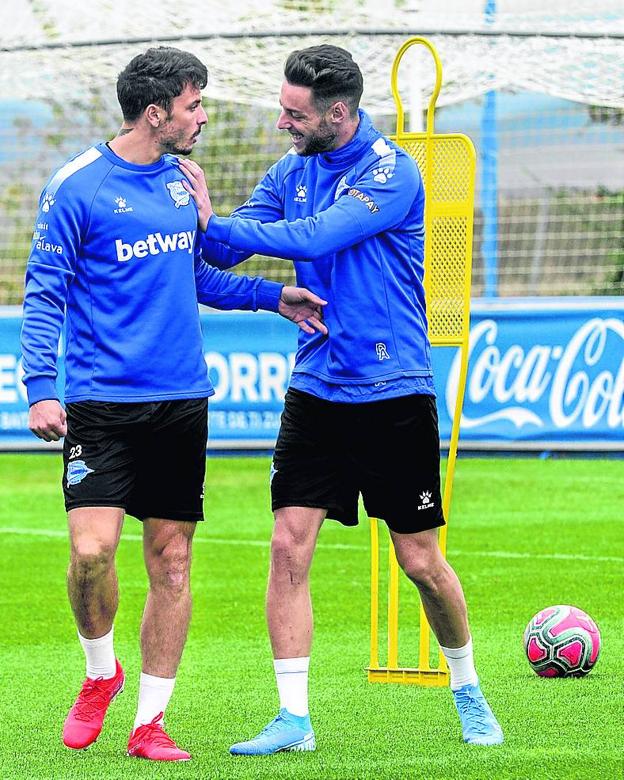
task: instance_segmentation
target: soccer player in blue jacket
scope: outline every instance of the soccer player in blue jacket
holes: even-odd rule
[[[247,202],[227,218],[215,216],[200,166],[183,161],[199,210],[204,256],[224,268],[256,252],[294,260],[298,283],[311,287],[328,301],[324,314],[330,333],[300,333],[297,354],[272,463],[271,492],[275,518],[267,599],[267,616],[280,701],[280,714],[253,739],[231,746],[232,754],[258,755],[285,750],[314,750],[315,739],[308,712],[307,679],[313,625],[308,574],[319,530],[326,517],[355,526],[360,493],[368,514],[386,521],[401,567],[417,587],[430,624],[447,659],[464,741],[487,746],[502,742],[503,733],[481,691],[475,669],[465,601],[460,582],[438,548],[437,529],[444,524],[440,492],[438,427],[423,286],[424,192],[418,168],[410,156],[375,129],[366,113],[358,108],[363,86],[361,73],[348,51],[326,44],[293,52],[286,61],[278,128],[289,132],[294,148],[267,171]]]
[[[207,69],[193,54],[162,46],[135,57],[118,77],[117,91],[125,122],[115,139],[92,147],[66,162],[50,179],[42,192],[26,276],[22,337],[24,375],[30,406],[29,426],[45,442],[65,437],[63,486],[71,544],[68,591],[86,661],[87,678],[65,722],[62,737],[67,748],[84,749],[98,738],[109,703],[124,686],[124,674],[113,647],[113,624],[119,601],[114,560],[125,512],[142,520],[149,589],[141,627],[142,668],[137,715],[128,745],[128,754],[153,760],[180,761],[191,759],[164,731],[164,716],[187,635],[191,610],[190,579],[191,543],[197,521],[203,520],[203,489],[207,435],[207,400],[213,393],[204,358],[197,301],[218,308],[276,311],[309,331],[328,332],[320,319],[323,301],[307,290],[221,271],[201,260],[197,239],[198,213],[175,155],[189,155],[206,121],[200,90],[206,85]],[[61,406],[56,388],[58,343],[64,323],[66,371],[65,409]]]

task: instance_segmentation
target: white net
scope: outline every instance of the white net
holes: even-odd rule
[[[497,288],[500,295],[579,294],[619,294],[624,292],[624,7],[622,0],[497,0],[495,17],[485,19],[485,0],[262,0],[188,0],[181,5],[162,0],[94,0],[82,5],[76,0],[11,0],[11,21],[0,27],[0,304],[20,302],[37,194],[52,169],[72,154],[115,133],[121,121],[115,93],[116,76],[132,56],[155,44],[173,45],[193,52],[208,65],[210,80],[205,93],[209,120],[193,156],[205,168],[217,209],[224,214],[245,200],[266,169],[289,147],[275,129],[283,63],[291,50],[325,41],[347,47],[365,73],[363,104],[383,132],[394,132],[395,108],[390,89],[391,64],[400,45],[413,34],[429,38],[437,49],[443,65],[443,85],[437,104],[435,128],[439,132],[464,132],[474,140],[479,155],[472,294],[481,296],[487,288],[483,244],[488,203],[479,191],[486,146],[482,123],[484,95],[497,90]],[[412,47],[400,67],[399,85],[410,129],[418,129],[433,86],[433,62],[424,47]],[[262,259],[248,261],[240,270],[286,281],[292,279],[291,263]]]
[[[283,61],[291,50],[323,39],[350,48],[365,73],[365,103],[374,114],[395,112],[389,92],[389,76],[393,55],[408,35],[425,35],[433,41],[445,65],[445,79],[438,105],[455,103],[494,89],[528,89],[577,101],[624,108],[624,6],[620,0],[597,0],[593,2],[498,2],[497,14],[488,22],[483,13],[484,2],[408,2],[381,0],[355,2],[271,0],[240,0],[235,4],[225,4],[219,0],[187,0],[183,5],[165,0],[91,1],[85,14],[77,0],[12,0],[12,23],[0,29],[0,95],[44,99],[88,92],[96,86],[110,90],[123,63],[150,43],[167,43],[191,50],[207,63],[212,76],[206,94],[215,99],[275,107],[275,85],[281,81]],[[425,98],[430,81],[424,77],[418,86]]]

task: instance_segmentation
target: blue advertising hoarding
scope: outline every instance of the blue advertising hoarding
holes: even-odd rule
[[[460,434],[460,449],[541,450],[549,449],[572,450],[624,451],[624,300],[616,298],[512,299],[472,302],[469,367]],[[216,392],[210,402],[210,447],[217,449],[270,449],[275,442],[285,392],[293,365],[297,335],[296,326],[271,313],[246,313],[202,312],[206,363]],[[0,310],[0,449],[32,448],[40,444],[27,429],[27,402],[21,376],[19,345],[20,309]],[[454,348],[434,348],[433,357],[442,442],[448,441],[459,375],[459,353]],[[60,348],[60,385],[62,386],[62,352]]]
[[[460,446],[506,449],[572,449],[624,451],[624,300],[615,298],[515,299],[476,302],[472,305],[468,376],[460,432]],[[443,350],[435,350],[434,369],[437,373],[442,437],[450,435],[450,422],[458,379],[459,360]]]

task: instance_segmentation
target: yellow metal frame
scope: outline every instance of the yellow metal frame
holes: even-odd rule
[[[425,188],[425,287],[431,346],[448,346],[460,348],[460,370],[451,433],[443,495],[443,511],[448,524],[468,364],[470,300],[476,154],[471,140],[463,134],[434,134],[435,104],[442,86],[442,66],[435,48],[425,37],[414,37],[407,40],[398,51],[392,67],[391,86],[397,110],[397,130],[392,139],[417,160]],[[439,667],[430,667],[430,628],[421,603],[418,668],[400,667],[398,647],[399,609],[399,569],[393,545],[389,542],[387,627],[388,631],[387,664],[381,667],[379,658],[379,531],[377,519],[371,517],[371,639],[368,678],[370,682],[394,682],[427,686],[443,686],[448,684],[448,671],[444,655],[439,651]],[[436,73],[435,86],[427,109],[425,133],[405,132],[403,106],[398,89],[398,69],[405,52],[413,45],[424,45],[433,57]],[[439,531],[439,544],[442,554],[446,555],[447,525]]]

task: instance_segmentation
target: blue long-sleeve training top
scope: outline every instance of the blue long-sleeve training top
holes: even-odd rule
[[[231,267],[254,252],[294,260],[298,285],[306,286],[328,301],[323,313],[330,335],[300,333],[291,385],[332,400],[359,401],[417,392],[434,394],[423,283],[424,225],[424,191],[418,167],[407,153],[374,128],[366,112],[360,111],[360,123],[352,140],[333,152],[302,156],[289,152],[270,168],[247,201],[229,217],[212,216],[200,241],[205,259],[221,268]]]
[[[197,245],[197,206],[182,185],[183,176],[174,156],[166,155],[152,165],[134,165],[115,155],[106,144],[99,144],[72,158],[51,177],[41,195],[26,276],[21,344],[29,403],[58,398],[56,386],[58,343],[65,322],[66,402],[89,400],[133,402],[205,397],[214,393],[206,368],[197,301],[218,309],[277,310],[282,285],[258,278],[251,278],[223,272],[203,261]]]

